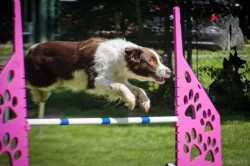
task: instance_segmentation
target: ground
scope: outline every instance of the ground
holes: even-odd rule
[[[168,162],[174,162],[174,127],[170,124],[151,124],[149,125],[104,125],[72,126],[55,126],[43,127],[42,134],[37,136],[37,128],[33,127],[29,134],[30,162],[32,166],[36,166],[51,165],[55,166],[60,165],[89,166],[153,166],[163,166]],[[226,110],[225,111],[222,116],[222,135],[223,157],[223,166],[237,165],[242,166],[250,166],[250,161],[249,157],[250,145],[249,133],[250,129],[250,118],[249,113],[235,116],[235,114],[227,115]],[[88,116],[99,117],[108,114],[112,115],[118,113],[125,116],[128,112],[122,109],[118,110],[93,110],[88,113]],[[151,116],[164,113],[167,114],[171,114],[171,111],[163,110],[157,108],[152,110]],[[79,116],[84,117],[87,113],[81,113],[81,115],[73,115],[70,117]],[[139,115],[138,111],[135,115]]]

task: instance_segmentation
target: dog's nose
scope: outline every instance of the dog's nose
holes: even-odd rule
[[[167,69],[165,69],[165,75],[169,77],[171,74],[171,70]]]

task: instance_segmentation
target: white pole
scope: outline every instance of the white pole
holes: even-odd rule
[[[45,106],[45,102],[41,102],[43,103],[39,103],[39,108],[38,117],[39,119],[43,119],[44,118]]]
[[[43,119],[44,118],[45,108],[45,102],[41,102],[43,103],[39,103],[38,117],[39,119]],[[38,134],[41,134],[42,130],[42,129],[41,125],[38,130]]]
[[[29,125],[67,125],[94,124],[128,124],[155,123],[173,123],[178,121],[178,120],[177,116],[165,116],[161,117],[138,117],[118,118],[71,118],[51,119],[29,119],[27,120]]]

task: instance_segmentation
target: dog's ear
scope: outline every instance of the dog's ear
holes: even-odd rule
[[[233,56],[231,52],[230,51],[229,60],[233,58]]]
[[[125,50],[125,58],[130,61],[137,62],[139,62],[141,58],[141,52],[142,52],[140,48],[134,47],[126,47]]]
[[[229,61],[225,58],[224,57],[223,64],[223,69],[227,69],[229,66]]]
[[[237,57],[238,57],[237,51],[235,50],[234,56]]]

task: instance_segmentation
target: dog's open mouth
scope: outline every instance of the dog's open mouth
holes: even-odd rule
[[[159,77],[155,75],[150,75],[150,77],[154,79],[156,83],[160,84],[164,84],[165,83],[165,79],[163,77]]]

